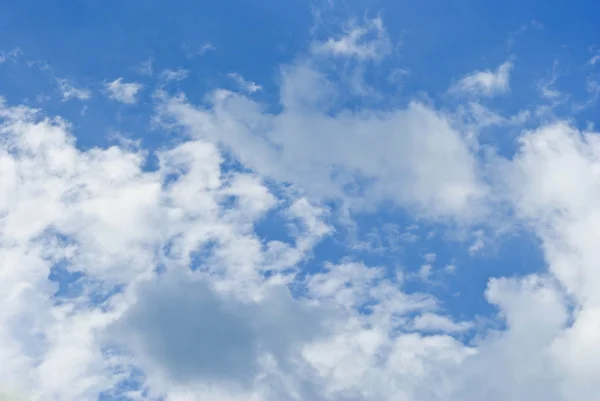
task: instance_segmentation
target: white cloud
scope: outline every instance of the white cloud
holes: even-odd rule
[[[249,225],[275,205],[273,197],[253,174],[221,175],[219,154],[214,146],[202,141],[189,141],[159,154],[160,171],[142,172],[143,154],[119,147],[81,152],[74,147],[66,125],[59,121],[39,120],[27,109],[2,109],[2,132],[16,153],[1,152],[0,162],[4,173],[1,180],[2,244],[2,257],[4,313],[0,314],[0,350],[3,362],[0,377],[35,398],[53,396],[66,401],[93,398],[101,391],[115,391],[133,366],[143,370],[146,377],[142,383],[150,397],[168,396],[170,400],[191,391],[199,395],[279,400],[286,394],[295,393],[303,399],[315,399],[342,386],[349,373],[336,367],[340,357],[366,361],[373,369],[378,349],[393,346],[408,350],[422,340],[429,344],[433,339],[411,336],[392,342],[386,333],[394,328],[389,316],[399,318],[407,312],[435,307],[435,301],[425,296],[406,296],[381,271],[360,265],[331,267],[329,271],[307,279],[311,297],[319,300],[294,300],[284,285],[289,271],[330,228],[322,222],[323,212],[302,198],[292,201],[285,215],[300,222],[295,244],[270,243],[265,249]],[[47,276],[60,261],[69,270],[85,273],[84,293],[73,298],[61,298],[63,305],[55,305],[51,297],[56,289]],[[192,262],[189,255],[210,243],[217,245],[195,272],[185,272]],[[87,297],[104,295],[114,284],[125,285],[122,295],[113,295],[101,308],[88,304]],[[218,350],[221,343],[236,354],[227,360],[219,350],[221,365],[198,363]],[[371,315],[362,317],[351,306],[374,302]],[[344,341],[366,347],[374,336],[376,348],[346,348]],[[168,269],[166,275],[155,275],[154,268],[159,262]],[[366,385],[369,373],[365,369],[356,384]],[[448,341],[439,336],[433,346],[445,348]],[[324,360],[322,346],[336,351]],[[115,342],[126,354],[106,349]],[[425,353],[411,356],[416,361],[432,357]],[[231,195],[239,199],[234,204],[222,205]],[[265,281],[263,271],[280,271]],[[322,384],[329,368],[336,375]],[[390,381],[393,369],[381,373]],[[389,385],[373,395],[392,391]],[[370,330],[364,318],[379,328]],[[396,349],[394,361],[403,358]]]
[[[391,52],[391,44],[383,23],[382,18],[376,18],[366,21],[363,26],[352,22],[348,25],[343,34],[337,37],[313,44],[312,48],[312,52],[317,55],[322,55],[336,57],[353,57],[359,60],[379,60]]]
[[[106,340],[103,332],[124,312],[123,322],[130,321],[129,316],[146,316],[134,301],[138,297],[147,297],[151,305],[153,294],[150,284],[136,289],[138,284],[155,276],[155,267],[160,263],[175,272],[191,264],[190,255],[211,242],[218,244],[197,275],[208,274],[213,285],[229,300],[233,290],[243,303],[259,302],[263,286],[263,272],[276,270],[271,281],[285,283],[285,277],[321,237],[330,231],[321,221],[321,212],[300,198],[291,203],[289,216],[303,223],[292,244],[272,242],[263,245],[254,235],[250,225],[276,204],[274,198],[255,176],[244,173],[221,175],[219,154],[214,146],[201,141],[190,141],[159,154],[160,171],[143,173],[143,153],[118,147],[81,152],[75,148],[66,124],[59,120],[40,119],[32,110],[25,108],[2,108],[0,130],[4,139],[0,153],[0,163],[3,173],[0,182],[0,231],[3,311],[0,315],[0,389],[5,382],[35,398],[51,396],[64,400],[92,399],[103,390],[115,389],[128,373],[127,355],[102,351]],[[58,288],[47,277],[59,264],[70,271],[82,273],[82,293],[55,305],[53,295]],[[285,307],[285,298],[296,308],[287,290],[282,295],[275,304]],[[108,297],[106,303],[94,306],[87,297]],[[123,295],[109,295],[114,285],[124,286]],[[145,355],[136,355],[136,364],[143,364]],[[278,312],[272,308],[259,313],[263,316]],[[231,197],[238,200],[229,206],[221,206]],[[177,296],[178,292],[171,294],[164,285],[165,297]],[[149,322],[132,319],[140,327]],[[166,182],[173,174],[178,176],[177,180]],[[293,330],[289,342],[300,332]],[[154,366],[142,365],[151,373]],[[168,253],[158,256],[164,250],[168,243]],[[300,329],[310,330],[304,323]],[[132,352],[139,349],[130,344]]]
[[[143,172],[143,152],[118,146],[105,149],[77,150],[64,122],[38,118],[33,111],[25,108],[1,109],[3,142],[0,161],[4,173],[0,182],[1,241],[2,302],[6,307],[0,315],[0,379],[36,399],[54,397],[65,401],[95,398],[101,391],[118,392],[119,384],[135,367],[144,371],[143,385],[150,400],[162,397],[173,399],[192,390],[196,395],[277,400],[292,392],[302,399],[324,399],[323,391],[335,395],[350,377],[358,377],[354,392],[369,382],[369,366],[377,370],[375,358],[387,347],[395,350],[382,376],[388,383],[406,351],[416,362],[429,359],[451,364],[464,352],[453,339],[410,335],[392,340],[390,335],[407,312],[436,308],[434,299],[421,295],[406,295],[379,269],[360,265],[334,266],[306,280],[308,298],[294,299],[285,285],[293,278],[293,269],[321,237],[330,232],[322,211],[303,198],[291,199],[283,217],[299,224],[292,244],[259,241],[251,225],[278,202],[256,176],[248,173],[223,173],[220,168],[221,159],[214,145],[194,139],[158,153],[160,168],[155,172]],[[52,298],[57,288],[47,277],[59,264],[70,271],[83,273],[82,293],[70,298]],[[446,356],[414,352],[414,346],[422,342],[442,350],[457,347]],[[340,360],[366,361],[361,375],[338,368]],[[191,255],[213,243],[214,247],[198,266]],[[200,362],[217,352],[222,365]],[[372,314],[361,316],[352,305],[371,308]],[[108,298],[101,305],[90,304],[88,296]],[[385,395],[394,389],[389,385],[369,394]],[[120,293],[109,295],[114,285],[123,286]],[[324,347],[334,351],[329,358],[319,350]],[[160,264],[168,271],[157,275],[155,267]],[[224,348],[233,352],[225,359]]]
[[[416,330],[424,332],[435,332],[458,333],[463,332],[472,328],[473,324],[469,322],[454,322],[448,317],[430,313],[424,313],[424,314],[417,316],[413,321],[412,327]]]
[[[189,75],[189,71],[185,69],[181,68],[177,68],[179,69],[166,69],[161,72],[161,78],[167,81],[181,81],[185,79]]]
[[[432,263],[436,261],[437,257],[438,256],[434,253],[430,252],[430,253],[425,254],[424,258],[425,262],[430,263]]]
[[[568,96],[564,94],[556,88],[556,81],[560,78],[559,67],[559,62],[555,60],[552,67],[552,71],[547,78],[541,80],[538,84],[538,89],[542,98],[547,100],[551,102],[551,108],[567,100]]]
[[[325,395],[332,398],[347,394],[361,394],[360,399],[388,399],[390,393],[408,400],[432,399],[491,400],[544,398],[553,401],[576,399],[592,400],[598,383],[595,364],[584,361],[586,351],[595,356],[598,331],[593,324],[598,309],[597,294],[598,276],[594,262],[598,259],[594,227],[597,217],[599,145],[597,134],[581,133],[563,122],[522,134],[520,147],[513,159],[478,168],[496,168],[492,187],[542,239],[544,252],[549,264],[549,276],[542,274],[519,278],[491,279],[486,294],[488,301],[496,306],[507,325],[506,330],[491,331],[470,348],[445,336],[403,336],[395,343],[375,325],[369,330],[354,328],[352,332],[339,329],[330,339],[317,341],[306,348],[305,357],[326,380]],[[411,174],[420,164],[388,164],[385,151],[377,146],[373,132],[393,132],[396,125],[409,133],[409,124],[420,105],[392,112],[400,116],[397,124],[385,125],[392,117],[380,114],[371,120],[369,112],[322,115],[316,108],[325,109],[333,92],[330,83],[313,70],[296,66],[286,71],[282,93],[285,112],[273,119],[257,112],[259,106],[245,97],[217,91],[212,106],[204,109],[191,106],[180,98],[165,103],[170,115],[178,118],[192,136],[220,141],[245,164],[268,176],[294,183],[303,188],[316,187],[314,192],[340,194],[333,179],[314,181],[335,174],[347,188],[352,176],[340,174],[341,166],[352,166],[351,171],[367,171],[367,160],[378,160],[379,171],[392,171],[399,175]],[[312,294],[322,302],[326,299],[351,310],[370,300],[372,288],[377,288],[378,270],[370,270],[357,274],[355,265],[342,265],[330,269],[325,280],[320,274],[312,278]],[[458,323],[428,311],[411,322],[420,330],[458,333],[474,327],[468,322]],[[412,375],[394,362],[412,358],[419,374]],[[441,374],[443,384],[426,389],[431,370]],[[476,232],[470,251],[475,253],[484,245],[482,232]],[[377,364],[379,351],[393,347],[386,355],[393,355],[383,367]],[[398,343],[424,346],[422,353],[415,356]],[[333,136],[338,123],[344,128],[344,141],[337,142]],[[368,146],[358,141],[363,128],[372,135]],[[277,135],[252,129],[252,123],[257,127],[277,127]],[[393,199],[404,206],[412,204],[400,192]],[[431,273],[431,265],[424,265],[420,273],[426,280]],[[319,149],[336,149],[335,156],[319,154]],[[422,176],[423,182],[432,182],[437,178],[434,174]],[[427,115],[434,121],[440,116],[430,109]],[[395,137],[382,134],[388,147]],[[297,165],[309,170],[290,174]],[[225,119],[229,122],[226,129],[218,123]],[[427,197],[410,199],[419,204]],[[352,200],[351,192],[339,196]],[[384,384],[377,380],[390,380],[391,371],[395,377]],[[569,313],[574,305],[581,312]],[[385,176],[367,176],[375,181]],[[437,130],[416,130],[428,134]],[[278,171],[271,170],[270,165],[279,166]],[[331,165],[336,169],[315,168]],[[388,191],[393,181],[385,182]]]
[[[450,92],[456,94],[462,93],[486,96],[493,96],[509,92],[510,90],[510,73],[513,67],[512,62],[506,61],[498,67],[495,71],[489,70],[473,72],[460,80],[450,88]]]
[[[594,53],[587,63],[588,65],[595,66],[598,61],[599,63],[600,59],[600,50],[597,50],[592,53]]]
[[[547,80],[543,81],[538,84],[539,91],[542,98],[550,100],[556,100],[562,96],[561,92],[557,90],[554,86],[557,80],[557,76],[553,74],[553,76]]]
[[[475,237],[468,249],[469,254],[473,255],[477,253],[482,250],[485,246],[485,234],[483,230],[476,230],[473,234],[474,238]]]
[[[596,220],[598,206],[595,201],[600,191],[600,183],[597,172],[598,158],[600,154],[600,144],[596,133],[588,132],[581,133],[567,123],[559,122],[526,133],[521,140],[522,151],[514,161],[507,173],[508,181],[519,212],[533,223],[536,230],[545,242],[545,250],[550,262],[550,269],[565,286],[569,292],[591,300],[597,297],[593,287],[600,277],[590,263],[596,252],[592,246],[595,236],[592,228]],[[529,185],[526,189],[520,185]]]
[[[518,285],[516,280],[497,281],[490,287],[489,294],[493,302],[499,303],[506,314],[515,345],[518,337],[528,349],[523,356],[531,367],[527,381],[520,382],[530,388],[514,388],[515,395],[506,394],[510,399],[526,399],[528,393],[545,399],[558,400],[578,399],[591,401],[599,386],[595,361],[600,333],[592,322],[596,317],[600,298],[596,289],[600,282],[596,262],[598,258],[596,226],[600,209],[597,199],[600,192],[598,169],[600,146],[597,133],[579,131],[566,122],[556,122],[525,133],[520,140],[520,150],[514,159],[500,168],[506,196],[510,198],[519,216],[526,221],[542,241],[542,246],[552,280],[531,277]],[[505,368],[518,364],[512,359]]]
[[[430,264],[425,264],[420,267],[417,275],[421,280],[426,282],[430,280],[429,279],[432,273],[432,265]]]
[[[4,307],[0,313],[0,381],[37,400],[52,397],[67,401],[94,398],[101,391],[118,392],[119,384],[134,368],[143,370],[141,399],[186,399],[186,394],[207,398],[277,400],[294,393],[299,400],[423,400],[526,400],[538,396],[550,401],[593,400],[598,380],[593,357],[597,342],[596,250],[594,228],[598,183],[595,165],[599,147],[595,135],[584,136],[566,125],[549,126],[524,135],[520,152],[498,168],[507,185],[506,194],[543,239],[553,278],[534,276],[491,280],[486,295],[506,320],[507,330],[485,334],[470,348],[445,333],[456,334],[475,327],[439,313],[437,301],[429,295],[403,293],[400,282],[387,276],[384,269],[358,263],[330,264],[295,285],[304,287],[301,298],[292,298],[285,284],[294,280],[294,267],[330,229],[324,212],[304,198],[290,198],[282,218],[300,222],[293,244],[260,241],[251,224],[280,203],[255,174],[224,172],[216,145],[193,138],[158,153],[160,168],[155,172],[143,170],[144,152],[122,146],[78,151],[64,121],[37,118],[28,108],[3,108],[0,193],[2,297]],[[47,277],[58,264],[85,275],[82,294],[53,303],[56,287]],[[568,327],[569,305],[556,280],[567,289],[580,309]],[[101,308],[89,303],[88,296],[108,296]],[[191,256],[202,249],[208,253],[199,263]],[[114,284],[125,286],[119,294],[108,295]],[[166,273],[156,274],[156,265],[166,267]]]
[[[245,165],[270,178],[296,184],[318,199],[342,199],[353,208],[372,207],[385,200],[390,200],[426,216],[468,219],[483,213],[481,201],[487,190],[476,169],[476,161],[461,133],[453,129],[445,116],[418,102],[411,102],[407,107],[381,112],[373,110],[345,111],[332,114],[328,112],[328,105],[337,94],[325,77],[305,65],[295,65],[284,70],[280,95],[283,111],[276,115],[264,113],[259,104],[244,96],[221,90],[214,92],[209,107],[197,107],[180,98],[167,99],[160,111],[171,122],[173,117],[191,136],[220,142]]]
[[[23,53],[20,48],[17,47],[10,51],[6,52],[0,52],[0,64],[1,64],[9,60],[14,61],[16,61]]]
[[[247,93],[251,94],[262,90],[262,87],[254,82],[245,80],[240,74],[236,73],[228,73],[228,77],[235,81],[241,90]]]
[[[457,384],[452,392],[455,399],[477,400],[484,399],[495,401],[508,399],[522,401],[534,398],[554,401],[575,399],[590,400],[594,398],[579,392],[564,393],[562,389],[565,376],[561,363],[551,352],[552,343],[565,327],[567,315],[565,303],[559,288],[554,285],[552,280],[537,276],[531,276],[520,279],[491,279],[486,294],[488,301],[497,306],[505,319],[507,329],[490,335],[485,339],[478,342],[477,353],[467,360],[453,378]]]
[[[142,90],[143,86],[142,84],[134,82],[127,83],[123,82],[123,78],[119,78],[111,82],[105,84],[105,88],[108,94],[109,98],[125,104],[133,104],[137,102],[137,94]]]
[[[81,101],[88,100],[91,98],[91,91],[87,89],[78,88],[74,86],[72,82],[67,79],[63,78],[56,78],[57,83],[62,96],[62,100],[65,101],[72,99],[77,99]]]
[[[164,98],[157,104],[163,117],[171,117],[190,134],[154,153],[159,165],[154,171],[145,165],[149,151],[129,142],[106,148],[78,149],[67,121],[48,118],[25,106],[9,107],[0,101],[0,362],[0,396],[17,394],[24,399],[74,401],[98,398],[101,393],[141,400],[194,401],[200,399],[272,401],[278,400],[489,401],[595,401],[600,389],[600,271],[597,267],[600,217],[600,134],[580,130],[561,120],[522,133],[514,155],[483,160],[446,114],[416,101],[390,111],[329,109],[337,94],[335,85],[308,64],[298,63],[283,70],[281,96],[282,112],[271,114],[250,98],[218,89],[203,107],[190,104],[183,96]],[[495,202],[538,236],[549,270],[525,276],[490,279],[484,295],[499,316],[489,327],[448,313],[432,295],[408,292],[402,279],[404,273],[355,261],[311,261],[316,269],[299,272],[302,263],[313,255],[317,242],[334,231],[325,201],[342,200],[342,207],[370,210],[389,200],[429,224],[433,218],[438,239],[445,233],[440,217],[460,226],[484,215],[490,191]],[[255,226],[271,213],[289,230],[286,240],[269,240],[258,235]],[[48,277],[61,272],[82,274],[71,288],[62,288]],[[221,149],[232,153],[245,169],[226,170]],[[459,339],[466,330],[473,330],[474,339],[466,343]],[[432,266],[424,263],[420,273],[428,280]],[[124,382],[139,382],[139,389],[125,389]],[[438,259],[433,253],[424,255],[428,264]],[[483,234],[476,231],[474,247]]]
[[[449,264],[444,267],[444,271],[449,274],[454,274],[456,271],[456,265],[452,264]]]

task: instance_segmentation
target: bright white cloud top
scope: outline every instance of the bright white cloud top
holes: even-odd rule
[[[278,64],[274,87],[246,79],[247,74],[219,71],[223,79],[200,96],[182,83],[197,80],[193,68],[147,59],[129,67],[145,82],[95,81],[111,100],[140,107],[125,130],[143,125],[144,135],[91,143],[84,131],[98,122],[90,91],[58,78],[59,100],[86,100],[91,109],[65,118],[60,112],[6,99],[0,102],[0,400],[296,401],[526,401],[596,401],[600,389],[600,136],[590,120],[583,127],[572,106],[567,116],[542,96],[534,105],[511,107],[492,103],[494,95],[510,96],[520,63],[509,61],[465,72],[445,84],[441,103],[420,94],[385,103],[392,95],[374,83],[372,68],[381,73],[396,47],[382,17],[341,24],[341,29],[310,41],[292,60]],[[539,265],[523,270],[493,270],[487,250],[526,232],[540,255]],[[510,146],[494,142],[496,133],[515,134]],[[118,108],[110,129],[129,122]],[[108,115],[115,102],[95,106]],[[507,259],[502,263],[525,264],[517,255]],[[587,55],[582,72],[595,67]]]

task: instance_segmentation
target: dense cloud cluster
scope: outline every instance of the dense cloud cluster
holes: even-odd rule
[[[343,35],[313,45],[310,55],[282,69],[279,112],[268,111],[252,97],[259,87],[231,74],[243,88],[241,93],[216,89],[202,106],[160,89],[155,95],[155,122],[181,135],[168,146],[150,150],[129,142],[87,149],[77,147],[76,130],[66,121],[26,106],[0,105],[0,399],[66,401],[118,399],[183,401],[210,400],[455,401],[595,400],[600,389],[600,270],[597,266],[600,216],[600,141],[597,133],[580,130],[568,121],[551,121],[522,131],[515,154],[508,156],[482,152],[480,140],[449,112],[417,100],[390,110],[330,108],[338,89],[318,67],[326,59],[352,58],[355,62],[380,60],[390,49],[381,19],[362,26],[351,25]],[[484,298],[497,309],[499,325],[454,319],[434,295],[408,290],[403,275],[359,260],[320,260],[316,271],[302,268],[320,242],[351,221],[354,212],[377,209],[388,202],[423,220],[467,230],[508,222],[526,227],[539,238],[548,269],[522,277],[490,277]],[[509,91],[511,61],[494,70],[473,72],[450,88],[451,93],[469,94],[468,101]],[[111,99],[133,105],[142,86],[117,80],[105,85]],[[256,227],[268,216],[276,218],[286,231],[285,238],[268,238]],[[471,103],[477,125],[503,125],[491,111]],[[83,96],[61,80],[65,99]],[[240,166],[225,163],[231,156]]]

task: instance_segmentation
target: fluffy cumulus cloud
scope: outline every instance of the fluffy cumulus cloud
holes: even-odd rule
[[[115,144],[84,145],[86,126],[16,102],[0,101],[0,400],[297,401],[501,401],[506,400],[595,401],[600,390],[600,271],[597,267],[600,215],[600,135],[591,127],[583,131],[571,118],[539,120],[522,110],[519,118],[505,118],[476,99],[509,92],[510,61],[491,71],[474,71],[457,82],[450,91],[474,94],[458,107],[443,107],[420,96],[381,108],[366,104],[343,104],[345,82],[335,79],[326,63],[373,65],[391,53],[391,41],[381,18],[347,24],[343,33],[309,44],[307,52],[280,66],[276,90],[270,92],[238,74],[228,74],[238,89],[216,88],[203,95],[168,92],[163,81],[181,82],[193,69],[163,69],[156,79],[149,127],[167,137],[166,142],[123,140]],[[403,234],[391,224],[368,228],[375,237],[386,232],[386,240],[370,239],[379,254],[419,253],[413,271],[396,263],[364,257],[372,247],[345,243],[341,257],[334,243],[348,239],[339,233],[359,231],[363,216],[381,210],[397,210],[434,229],[422,235],[432,242],[438,233],[473,260],[490,241],[484,233],[522,229],[536,237],[545,261],[525,274],[490,274],[479,297],[494,311],[484,317],[452,310],[439,295],[446,284],[439,278],[464,274],[440,249],[426,249],[426,243],[408,227]],[[502,152],[486,141],[484,128],[502,129],[517,126],[514,151]],[[111,99],[134,104],[142,83],[125,83],[120,77],[104,87]],[[58,79],[63,99],[89,99],[89,93]],[[475,124],[464,122],[464,109],[480,112]],[[143,78],[151,80],[153,68],[147,67]],[[263,96],[277,99],[269,108]]]
[[[208,107],[198,107],[179,97],[166,99],[161,108],[165,118],[174,118],[194,137],[219,142],[233,153],[245,165],[272,179],[293,183],[320,200],[342,200],[350,207],[359,209],[373,207],[386,200],[413,209],[417,213],[436,218],[474,219],[485,212],[482,200],[486,197],[487,189],[476,167],[476,160],[464,135],[454,128],[444,114],[418,101],[413,101],[404,108],[387,111],[363,110],[357,112],[348,110],[336,111],[328,110],[327,103],[335,90],[323,75],[306,65],[294,65],[285,71],[282,78],[281,98],[283,112],[275,114],[262,114],[260,105],[247,97],[223,90],[213,93]]]
[[[263,314],[260,305],[279,304],[284,310],[270,312],[287,316],[311,312],[280,289],[289,279],[289,272],[303,257],[312,244],[330,230],[321,219],[321,211],[301,198],[291,199],[285,210],[292,223],[304,227],[291,243],[274,242],[262,243],[252,230],[252,224],[276,204],[276,199],[255,175],[221,172],[221,158],[215,146],[203,141],[191,141],[159,154],[160,169],[146,173],[142,168],[145,155],[141,150],[116,147],[78,151],[67,123],[58,119],[43,118],[30,108],[2,108],[2,266],[3,277],[2,384],[33,390],[31,395],[43,399],[89,399],[125,379],[114,372],[127,360],[111,348],[120,349],[121,344],[109,344],[105,334],[109,327],[127,332],[132,325],[139,328],[157,323],[153,302],[164,303],[164,319],[170,319],[169,302],[177,309],[178,297],[190,295],[189,309],[207,307],[205,318],[197,316],[198,332],[187,332],[190,316],[180,315],[178,333],[171,339],[165,337],[174,327],[172,323],[145,340],[161,360],[159,341],[164,341],[165,353],[182,344],[178,334],[194,342],[197,334],[217,341],[227,335],[223,330],[246,330],[248,335],[269,329],[270,320],[281,320],[275,315],[254,329],[247,313]],[[187,295],[178,285],[153,288],[151,282],[161,269],[174,276],[192,266],[192,254],[211,246],[215,247],[203,263],[194,267],[196,284],[192,284]],[[221,313],[212,308],[233,313],[209,334],[202,334],[204,325]],[[53,274],[73,276],[62,289],[49,280]],[[248,357],[258,351],[249,337],[245,346]],[[194,365],[197,356],[217,345],[207,345],[187,362]],[[230,364],[254,364],[237,360],[237,352],[232,350]],[[207,292],[196,301],[192,295],[198,292]],[[200,277],[213,278],[209,287]],[[272,273],[272,280],[263,279],[268,272]],[[77,385],[63,387],[66,380]],[[207,369],[215,362],[206,360]]]

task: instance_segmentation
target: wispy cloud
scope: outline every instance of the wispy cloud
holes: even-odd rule
[[[185,53],[188,58],[192,58],[205,55],[209,52],[216,50],[215,46],[210,42],[206,42],[201,45],[192,45],[188,43],[183,44],[182,47]]]
[[[187,78],[189,74],[189,70],[182,68],[178,68],[176,69],[167,69],[163,70],[160,74],[160,78],[166,81],[181,81]]]
[[[486,96],[493,96],[509,92],[510,90],[510,75],[513,65],[511,61],[506,61],[495,70],[476,71],[468,75],[461,79],[450,88],[450,92],[456,94],[468,94]]]
[[[330,38],[322,42],[313,43],[312,50],[314,54],[336,57],[354,57],[360,60],[379,60],[391,52],[391,44],[383,23],[382,18],[375,18],[365,22],[362,26],[353,21],[349,24],[342,35]]]
[[[7,52],[0,52],[0,64],[5,62],[8,61],[16,61],[19,57],[23,55],[23,53],[20,48],[17,47]]]
[[[241,90],[247,93],[254,93],[262,90],[262,87],[254,82],[245,80],[240,74],[236,73],[228,73],[228,77],[235,81]]]
[[[0,397],[31,391],[30,399],[72,401],[105,399],[159,400],[352,401],[492,400],[595,401],[600,390],[600,276],[598,269],[600,234],[600,135],[591,123],[579,120],[568,92],[570,79],[528,83],[529,99],[483,99],[510,91],[512,62],[467,74],[451,88],[457,96],[448,96],[448,82],[438,87],[434,97],[388,88],[392,60],[384,61],[390,40],[379,17],[304,46],[309,50],[263,70],[244,64],[247,77],[265,83],[274,69],[280,73],[259,97],[260,86],[216,60],[190,60],[170,48],[160,60],[189,68],[197,79],[186,79],[188,69],[145,70],[144,88],[158,88],[151,107],[119,107],[110,121],[112,107],[101,101],[86,114],[87,105],[46,101],[46,88],[36,88],[39,110],[19,103],[7,84],[7,100],[0,99]],[[141,84],[120,78],[93,87],[116,101],[134,105],[140,99]],[[379,83],[392,99],[373,104],[363,92],[349,90],[342,76],[350,70]],[[56,79],[63,99],[90,99],[91,91],[77,86],[90,81]],[[600,89],[594,61],[580,60],[588,96],[596,102]],[[548,120],[529,115],[538,103],[553,104],[559,99],[564,107]],[[535,238],[525,246],[498,241],[506,232]],[[165,141],[144,136],[150,117]],[[89,138],[109,125],[109,136],[90,145]],[[471,256],[502,244],[501,252],[487,252],[475,262]],[[2,71],[17,71],[21,65],[9,63]],[[47,75],[25,67],[17,73]]]
[[[108,94],[109,98],[122,103],[127,104],[133,104],[137,102],[137,97],[138,93],[142,90],[143,86],[142,84],[134,82],[130,82],[128,83],[123,81],[123,78],[119,78],[111,82],[105,84],[105,88]]]
[[[87,100],[91,98],[91,90],[84,88],[79,88],[74,85],[73,82],[68,79],[64,78],[55,78],[62,96],[62,100],[65,101],[72,99],[75,99],[83,101]]]

